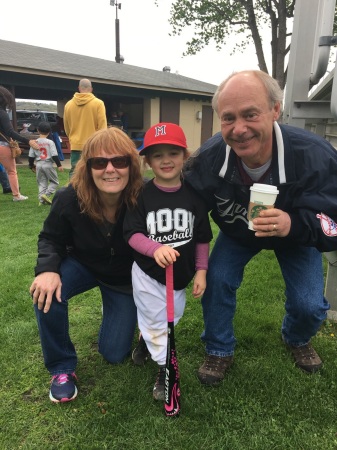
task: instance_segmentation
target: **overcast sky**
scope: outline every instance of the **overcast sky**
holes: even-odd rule
[[[229,54],[233,47],[233,42],[223,48],[221,52],[216,51],[214,43],[195,56],[182,57],[182,53],[186,48],[185,42],[192,36],[192,31],[187,29],[182,37],[170,37],[169,33],[172,29],[169,23],[171,0],[158,0],[160,6],[156,6],[154,0],[120,0],[121,8],[118,12],[120,27],[120,52],[124,59],[123,63],[162,71],[164,66],[170,66],[171,72],[217,85],[234,70],[258,69],[255,48],[252,44],[244,53],[231,57]],[[2,0],[2,8],[5,12],[2,16],[0,31],[0,39],[12,41],[115,61],[115,28],[116,8],[110,5],[110,0],[57,0],[52,2],[44,0]]]

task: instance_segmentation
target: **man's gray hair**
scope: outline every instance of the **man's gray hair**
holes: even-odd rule
[[[213,97],[212,102],[212,106],[214,110],[218,113],[218,102],[219,96],[229,80],[238,74],[251,74],[258,78],[262,83],[266,89],[269,100],[270,107],[273,108],[275,104],[279,102],[282,108],[283,92],[278,83],[275,79],[265,72],[257,70],[245,70],[238,72],[234,72],[230,75],[223,81],[219,85]]]

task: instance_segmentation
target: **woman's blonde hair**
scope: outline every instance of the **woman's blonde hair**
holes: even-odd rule
[[[137,197],[143,185],[143,181],[141,173],[140,158],[135,145],[125,132],[115,127],[111,127],[96,132],[87,140],[83,148],[81,157],[78,162],[70,182],[76,191],[80,204],[81,212],[88,214],[89,217],[96,222],[103,222],[103,207],[98,190],[94,182],[91,169],[88,164],[88,160],[94,157],[101,156],[102,149],[108,155],[130,156],[129,177],[128,184],[122,192],[120,196],[116,214],[117,218],[124,205],[129,209],[136,204]]]

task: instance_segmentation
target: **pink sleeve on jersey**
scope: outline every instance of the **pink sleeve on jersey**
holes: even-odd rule
[[[153,255],[155,251],[156,250],[163,245],[162,244],[154,241],[146,237],[144,234],[140,233],[136,233],[132,235],[133,236],[129,239],[128,243],[134,250],[146,256],[154,258],[153,257]]]
[[[196,245],[195,258],[195,269],[198,270],[207,270],[208,268],[209,248],[209,243],[197,243]]]
[[[154,252],[163,245],[151,240],[141,233],[136,233],[129,239],[128,243],[134,250],[146,256],[153,257]],[[208,268],[209,247],[209,243],[197,243],[195,256],[196,260],[196,270],[207,270]]]

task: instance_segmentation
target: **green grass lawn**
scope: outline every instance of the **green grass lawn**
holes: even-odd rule
[[[235,321],[236,335],[238,340],[234,366],[218,388],[205,387],[198,382],[196,372],[203,359],[204,347],[200,340],[203,324],[200,300],[193,299],[188,288],[185,314],[176,328],[176,341],[181,374],[182,410],[180,417],[173,419],[165,417],[162,404],[152,400],[152,390],[156,372],[156,365],[150,361],[144,368],[135,366],[130,359],[119,365],[111,366],[103,360],[96,350],[97,336],[101,318],[100,298],[97,289],[76,297],[70,301],[71,335],[78,351],[79,361],[77,370],[79,394],[76,400],[68,404],[52,404],[48,398],[49,375],[44,368],[36,322],[28,290],[34,275],[33,271],[37,253],[37,236],[50,207],[38,207],[36,179],[27,167],[18,166],[21,193],[30,197],[28,201],[13,204],[11,196],[0,194],[1,254],[0,277],[0,340],[1,344],[0,421],[0,450],[34,449],[89,450],[101,449],[122,450],[274,450],[337,450],[337,390],[336,325],[327,321],[312,342],[326,364],[321,372],[310,376],[298,370],[281,342],[280,330],[284,309],[284,284],[274,254],[266,251],[259,254],[246,268],[244,282],[238,292],[238,305]],[[59,173],[60,185],[67,184],[68,172]]]

